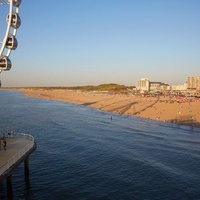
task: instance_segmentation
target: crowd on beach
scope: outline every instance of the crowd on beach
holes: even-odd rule
[[[144,94],[122,93],[116,93],[93,91],[89,91],[91,92],[77,90],[57,89],[29,89],[19,88],[14,91],[24,92],[26,97],[33,98],[38,98],[70,103],[88,106],[108,112],[123,115],[127,115],[149,119],[153,120],[166,122],[193,126],[200,127],[200,98],[196,97],[187,96],[170,94],[163,95]]]
[[[158,101],[153,107],[155,111],[150,113],[152,116],[154,112],[157,116],[156,115],[156,120],[160,120],[165,122],[169,122],[173,123],[180,124],[190,125],[191,127],[200,125],[200,98],[195,97],[175,96],[158,96]],[[145,97],[147,99],[151,99],[150,95]],[[164,119],[167,118],[169,119]]]

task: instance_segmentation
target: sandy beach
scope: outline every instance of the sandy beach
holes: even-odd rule
[[[11,89],[20,92],[24,92],[25,97],[33,98],[37,98],[58,101],[65,102],[87,106],[113,113],[124,115],[134,116],[148,119],[152,120],[156,120],[171,123],[175,123],[179,125],[183,124],[191,126],[200,127],[200,98],[183,98],[163,96],[157,97],[147,96],[145,97],[132,95],[112,94],[97,92],[86,92],[70,90],[62,89],[31,89],[25,89],[20,88],[18,89]]]

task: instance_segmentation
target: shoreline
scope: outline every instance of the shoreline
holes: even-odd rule
[[[193,127],[200,127],[200,99],[192,98],[182,98],[163,96],[158,97],[146,96],[146,97],[123,94],[113,94],[105,92],[85,92],[72,90],[62,89],[50,89],[52,90],[38,88],[36,89],[26,89],[22,88],[16,89],[17,88],[11,89],[2,88],[2,90],[10,90],[12,91],[23,92],[25,97],[32,98],[36,98],[57,101],[70,103],[82,105],[87,106],[112,113],[122,115],[139,117],[169,123],[174,123],[178,125],[187,125]]]

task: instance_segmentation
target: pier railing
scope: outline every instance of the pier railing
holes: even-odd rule
[[[34,137],[31,135],[23,133],[15,133],[13,134],[9,134],[11,135],[7,137],[10,138],[23,138],[28,140],[33,141],[34,144]]]
[[[30,141],[33,141],[31,142],[24,147],[8,160],[6,161],[5,162],[1,167],[0,165],[0,176],[13,165],[28,152],[28,151],[32,149],[34,145],[34,137],[28,134],[20,133],[13,133],[15,134],[11,134],[7,137],[10,138],[23,138]]]

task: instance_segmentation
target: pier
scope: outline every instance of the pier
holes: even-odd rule
[[[24,175],[25,181],[29,181],[29,156],[34,152],[36,148],[36,144],[34,140],[34,137],[30,135],[22,133],[15,133],[10,135],[10,136],[5,138],[7,142],[6,149],[7,150],[4,150],[3,143],[1,140],[0,160],[0,183],[4,181],[6,178],[7,184],[7,199],[13,199],[12,180],[12,175],[15,169],[23,162],[24,162]]]

